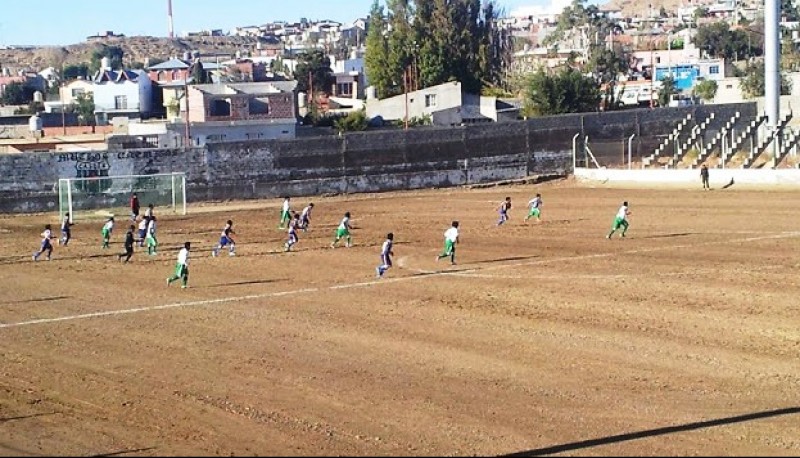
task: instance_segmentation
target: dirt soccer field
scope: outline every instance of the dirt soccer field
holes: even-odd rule
[[[285,232],[277,229],[280,199],[224,205],[190,205],[189,216],[160,215],[160,252],[152,259],[138,248],[130,265],[119,264],[125,217],[120,214],[110,250],[100,249],[100,220],[77,222],[69,248],[55,246],[52,262],[30,260],[45,222],[58,229],[57,215],[0,217],[0,352],[0,453],[7,455],[505,455],[800,455],[800,236],[796,191],[592,189],[564,182],[470,190],[458,189],[316,198],[310,233],[301,234],[295,253],[282,253]],[[192,240],[189,289],[164,285],[174,266],[178,246]],[[456,266],[434,260],[452,219],[462,222]],[[238,234],[237,257],[209,256],[225,221],[231,218]],[[395,265],[382,280],[374,278],[381,244],[387,231],[395,232]],[[626,239],[604,237],[622,200],[630,200],[631,226]],[[344,211],[353,212],[354,247],[328,248]],[[543,193],[543,223],[524,223],[525,204],[538,192]],[[512,197],[511,221],[497,228],[496,207],[506,195]],[[298,211],[311,199],[296,198],[293,205]]]

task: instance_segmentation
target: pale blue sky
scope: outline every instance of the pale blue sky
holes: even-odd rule
[[[36,0],[30,3],[14,2],[17,7],[5,7],[0,18],[0,45],[64,45],[82,42],[86,36],[109,30],[130,36],[139,35],[166,36],[168,29],[166,0],[137,0],[133,1],[95,0]],[[178,36],[185,31],[198,31],[204,29],[222,29],[226,33],[235,26],[258,25],[275,20],[297,21],[302,17],[310,19],[330,19],[345,23],[367,16],[373,0],[172,0],[175,32]],[[570,0],[498,0],[497,4],[508,12],[547,8],[554,3],[559,12]]]

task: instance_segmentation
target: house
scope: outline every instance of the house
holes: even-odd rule
[[[296,81],[273,81],[275,82],[252,83],[204,84],[188,86],[188,117],[193,145],[199,146],[207,143],[255,140],[260,139],[294,138],[297,124],[297,112]],[[181,132],[185,124],[176,122],[176,131]]]
[[[333,97],[357,99],[363,99],[365,95],[366,79],[364,74],[355,70],[354,72],[338,73],[334,73],[335,81],[331,94]]]
[[[47,81],[40,75],[34,72],[25,72],[21,71],[17,76],[0,76],[0,97],[4,94],[6,86],[13,84],[21,84],[33,91],[37,91],[45,93],[47,89]]]
[[[38,75],[44,79],[48,88],[54,87],[58,85],[60,80],[60,76],[57,70],[53,67],[48,67],[38,72]]]
[[[61,104],[65,106],[73,105],[77,102],[77,98],[81,95],[86,95],[93,94],[94,90],[94,86],[93,82],[85,80],[82,77],[77,79],[73,80],[59,88],[59,92]]]
[[[514,110],[508,103],[498,101],[497,97],[489,97],[466,93],[463,89],[460,82],[449,82],[439,85],[430,87],[385,99],[380,100],[368,97],[366,106],[367,116],[371,118],[381,117],[385,121],[401,121],[406,119],[419,118],[430,116],[433,125],[444,126],[451,126],[472,123],[505,121],[516,119],[518,110]]]
[[[99,70],[93,79],[95,111],[99,125],[106,125],[113,117],[146,118],[152,113],[153,85],[147,73],[141,70],[123,70],[115,71],[106,69]]]
[[[185,80],[192,74],[192,64],[180,59],[174,58],[164,62],[148,67],[148,75],[151,81],[160,83],[163,82],[169,82],[181,80]]]

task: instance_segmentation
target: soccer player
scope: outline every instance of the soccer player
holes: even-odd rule
[[[70,219],[70,214],[66,212],[61,224],[61,237],[59,240],[59,245],[67,246],[71,238],[71,227],[73,224]]]
[[[456,246],[459,241],[459,221],[453,221],[451,227],[444,233],[445,243],[443,252],[435,259],[438,261],[443,258],[450,257],[452,265],[455,265],[455,256]]]
[[[310,223],[310,214],[314,207],[314,203],[309,203],[309,205],[305,207],[302,211],[301,216],[300,227],[303,232],[307,232],[308,227]]]
[[[507,196],[501,204],[498,209],[499,215],[500,215],[497,224],[499,226],[506,222],[509,218],[508,213],[511,207],[511,198]]]
[[[291,250],[292,246],[298,242],[298,238],[297,231],[300,227],[300,216],[298,213],[294,213],[292,220],[288,223],[288,238],[285,244],[285,251],[288,252]]]
[[[104,249],[109,248],[109,243],[111,235],[113,231],[114,223],[114,216],[110,216],[103,226],[101,230],[102,237],[103,239],[103,243],[102,248]]]
[[[124,246],[125,252],[118,255],[118,260],[122,260],[123,257],[125,257],[125,263],[129,262],[134,252],[134,244],[135,240],[134,233],[136,229],[135,225],[130,225],[128,230],[125,235]]]
[[[39,251],[34,253],[32,257],[33,261],[38,261],[39,256],[46,251],[47,253],[47,260],[50,261],[53,249],[51,241],[52,237],[53,238],[50,224],[45,225],[45,230],[41,234],[42,239],[41,242],[41,246]]]
[[[350,231],[352,228],[350,221],[351,216],[350,212],[346,212],[337,229],[335,239],[331,244],[331,248],[335,248],[342,237],[346,238],[346,245],[348,248],[352,246],[351,236]]]
[[[156,222],[157,218],[153,216],[149,218],[146,232],[146,242],[148,253],[148,255],[153,256],[157,255],[157,251],[158,243],[156,235]]]
[[[149,218],[143,217],[138,225],[138,235],[139,247],[144,247],[145,241],[147,234],[147,230],[149,222]]]
[[[535,197],[531,200],[530,200],[528,204],[529,208],[529,213],[524,220],[527,222],[530,218],[535,218],[539,221],[541,221],[541,213],[540,208],[542,205],[541,193],[537,193]]]
[[[280,222],[278,228],[283,229],[285,228],[285,224],[289,223],[291,218],[290,209],[290,197],[286,196],[284,199],[282,206]]]
[[[382,246],[381,253],[381,264],[376,268],[377,276],[378,278],[382,278],[384,274],[388,269],[392,267],[392,262],[391,257],[394,255],[393,250],[393,240],[394,236],[391,232],[387,234],[387,237]]]
[[[218,246],[212,250],[212,256],[214,257],[218,256],[219,252],[226,246],[229,246],[229,256],[235,256],[235,242],[232,236],[236,234],[232,227],[233,225],[232,220],[227,220],[226,224],[221,234]]]
[[[167,286],[170,286],[175,280],[182,279],[182,288],[184,289],[188,287],[189,270],[188,271],[189,254],[191,242],[184,242],[184,247],[179,252],[175,268],[174,275],[167,279]]]
[[[619,209],[614,221],[612,228],[606,238],[610,240],[612,236],[617,229],[622,228],[622,232],[620,234],[620,238],[624,237],[629,225],[627,217],[631,214],[628,207],[628,203],[626,200]]]
[[[139,216],[140,210],[140,203],[137,194],[133,193],[130,199],[131,221],[135,222]]]

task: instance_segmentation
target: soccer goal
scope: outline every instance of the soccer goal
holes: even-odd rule
[[[182,172],[164,174],[113,176],[59,179],[58,185],[59,203],[59,219],[63,219],[65,214],[69,212],[72,222],[80,215],[79,219],[90,218],[92,213],[97,216],[107,216],[111,214],[130,214],[129,198],[135,192],[140,202],[142,214],[149,203],[157,207],[169,207],[173,213],[186,214],[186,175]]]

